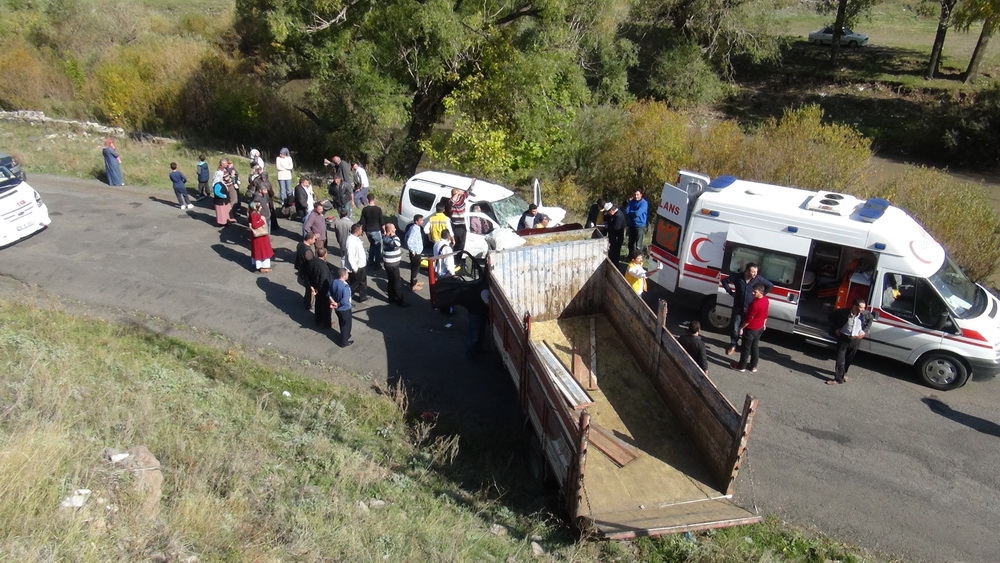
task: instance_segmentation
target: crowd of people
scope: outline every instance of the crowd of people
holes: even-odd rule
[[[455,274],[453,254],[459,247],[458,239],[464,234],[466,201],[475,182],[467,190],[456,190],[448,206],[443,205],[426,221],[420,214],[401,229],[387,218],[370,189],[367,173],[358,161],[350,164],[336,155],[323,162],[333,170],[326,199],[316,195],[309,177],[301,176],[293,187],[294,165],[288,148],[282,148],[274,163],[277,172],[278,190],[271,184],[266,166],[259,151],[254,149],[249,152],[249,176],[244,190],[236,163],[231,158],[221,158],[213,176],[203,154],[194,167],[198,183],[197,195],[192,198],[187,189],[187,177],[171,162],[169,176],[180,210],[193,210],[193,202],[212,198],[216,225],[224,229],[240,222],[244,216],[248,233],[251,268],[260,273],[271,273],[274,254],[270,236],[279,228],[279,216],[291,223],[292,238],[298,238],[294,264],[298,282],[303,288],[303,306],[314,311],[316,326],[322,329],[332,328],[334,315],[339,329],[338,344],[343,347],[351,346],[352,310],[369,299],[369,276],[374,272],[383,272],[387,283],[386,302],[399,307],[408,307],[407,290],[418,291],[424,287],[418,278],[425,251],[430,250],[435,256],[447,255],[434,263],[439,277]],[[402,270],[404,251],[408,254],[409,281],[405,284]],[[330,260],[331,251],[340,261],[340,267]],[[432,245],[425,249],[425,235]]]

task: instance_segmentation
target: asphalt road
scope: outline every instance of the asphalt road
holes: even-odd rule
[[[303,310],[291,266],[296,232],[282,231],[272,237],[277,256],[273,273],[261,276],[251,270],[245,228],[216,226],[208,204],[180,212],[169,190],[105,186],[93,181],[30,174],[30,183],[43,195],[54,221],[48,229],[0,251],[0,276],[8,279],[0,288],[5,295],[25,295],[16,280],[105,317],[162,319],[163,330],[204,338],[220,335],[245,347],[296,360],[298,364],[336,366],[330,378],[357,386],[403,382],[417,408],[436,412],[463,431],[480,432],[509,427],[516,404],[513,389],[499,363],[488,356],[472,359],[465,357],[465,316],[443,317],[430,309],[426,294],[409,296],[415,305],[401,310],[384,302],[385,279],[373,279],[375,298],[355,313],[355,346],[340,350],[326,333],[313,330],[312,313]],[[712,378],[734,404],[740,405],[748,392],[761,400],[751,437],[749,460],[742,468],[737,498],[741,504],[852,543],[915,561],[996,561],[1000,555],[1000,477],[1000,381],[974,381],[947,394],[921,386],[908,366],[861,355],[848,384],[830,387],[822,383],[832,375],[832,351],[787,335],[765,335],[759,374],[749,375],[728,370],[722,335],[708,334]],[[673,303],[668,320],[672,328],[696,314]]]

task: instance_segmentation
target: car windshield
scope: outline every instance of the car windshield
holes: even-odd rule
[[[22,182],[19,177],[14,175],[6,166],[0,166],[0,191],[6,191],[16,186]]]
[[[506,198],[491,203],[495,215],[500,225],[506,227],[510,227],[510,218],[518,219],[527,209],[529,204],[522,198],[516,194],[514,194]]]
[[[951,311],[959,318],[965,319],[977,317],[984,311],[988,301],[984,290],[969,279],[947,255],[945,261],[940,270],[929,278],[930,283],[934,286],[944,300]]]

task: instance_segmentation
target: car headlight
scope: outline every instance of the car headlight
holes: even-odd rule
[[[41,207],[43,205],[42,198],[38,192],[34,190],[34,195],[37,206]]]

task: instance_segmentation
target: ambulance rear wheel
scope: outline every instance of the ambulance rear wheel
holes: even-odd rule
[[[703,304],[701,310],[702,326],[716,332],[725,332],[729,325],[729,318],[718,313],[717,300],[713,297],[706,300]]]
[[[927,385],[935,389],[945,391],[960,388],[967,382],[969,374],[965,364],[958,357],[945,353],[936,352],[925,355],[918,364],[918,368],[922,381]]]

